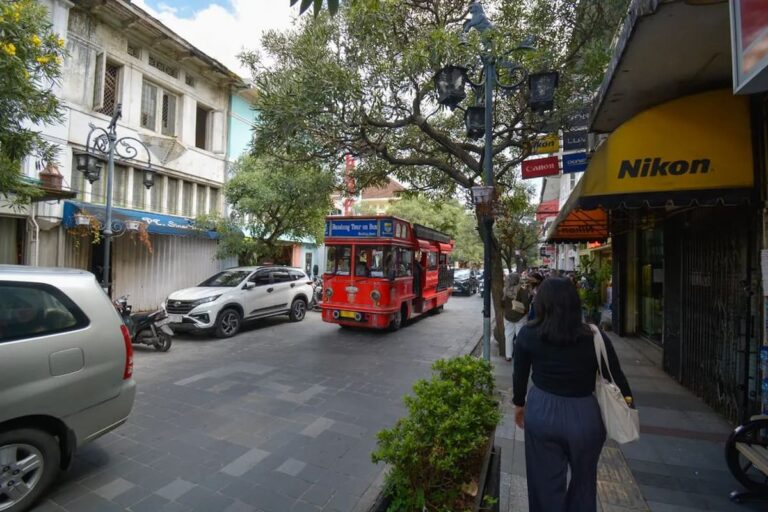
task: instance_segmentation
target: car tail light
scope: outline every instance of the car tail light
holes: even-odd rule
[[[123,337],[126,352],[125,357],[125,365],[124,370],[123,379],[126,380],[131,378],[133,374],[133,352],[131,338],[128,329],[124,324],[120,326]]]

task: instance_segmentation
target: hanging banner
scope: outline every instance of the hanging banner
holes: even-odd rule
[[[731,21],[733,77],[733,91],[740,94],[751,94],[768,90],[768,3],[764,0],[732,0],[730,4],[731,12]]]
[[[541,158],[536,159],[522,161],[522,179],[529,179],[555,175],[559,174],[559,160],[557,156]]]
[[[580,151],[585,151],[587,147],[587,130],[576,130],[574,131],[564,132],[563,137],[563,151],[569,151],[577,150]]]
[[[578,153],[567,154],[563,155],[563,161],[562,170],[563,174],[569,173],[584,172],[587,167],[587,159],[586,152],[580,152]]]
[[[560,142],[558,134],[550,134],[536,139],[532,142],[531,149],[531,154],[549,154],[559,152]]]

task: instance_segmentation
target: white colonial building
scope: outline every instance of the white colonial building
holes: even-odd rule
[[[75,198],[34,203],[23,210],[0,209],[0,238],[7,241],[13,237],[15,248],[0,253],[1,262],[85,268],[99,275],[103,264],[103,244],[95,244],[74,225],[75,214],[84,212],[103,222],[106,197],[106,162],[99,179],[92,183],[76,169],[75,156],[85,148],[91,124],[106,129],[116,106],[122,104],[122,116],[117,125],[117,138],[133,137],[147,145],[156,175],[151,189],[143,185],[143,170],[149,161],[146,152],[140,147],[135,160],[118,159],[115,166],[112,202],[116,221],[141,220],[147,228],[152,252],[138,235],[119,230],[113,239],[111,263],[112,296],[127,294],[138,311],[155,307],[173,290],[194,285],[219,269],[233,263],[215,259],[217,244],[215,233],[189,229],[195,216],[224,211],[222,188],[227,176],[228,123],[232,93],[245,86],[242,79],[219,62],[200,51],[143,10],[127,0],[40,0],[50,11],[55,30],[66,40],[67,57],[64,62],[62,81],[56,87],[66,108],[64,123],[44,128],[44,135],[60,147],[58,171],[63,175],[64,186],[75,192]],[[26,167],[29,177],[38,177],[32,161]]]

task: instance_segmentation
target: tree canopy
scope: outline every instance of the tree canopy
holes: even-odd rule
[[[60,121],[59,102],[52,89],[52,84],[59,78],[65,42],[52,32],[46,8],[34,0],[0,0],[0,197],[9,198],[13,193],[20,202],[35,195],[35,189],[22,180],[22,163],[24,158],[30,156],[37,158],[41,166],[53,161],[55,157],[54,148],[42,138],[33,125]]]
[[[526,266],[539,242],[539,227],[535,220],[536,207],[532,203],[531,198],[532,190],[527,186],[516,184],[499,199],[499,216],[494,226],[494,234],[500,250],[501,256],[507,269],[512,270],[513,266],[517,266],[519,272]]]
[[[245,52],[242,59],[251,69],[259,95],[255,106],[261,112],[256,124],[255,152],[281,154],[295,160],[314,160],[338,165],[344,153],[362,157],[355,171],[355,181],[362,187],[379,182],[388,174],[432,195],[454,196],[457,189],[466,189],[481,182],[483,145],[466,138],[462,114],[437,106],[433,83],[434,74],[446,64],[467,65],[476,81],[479,77],[479,57],[484,47],[479,34],[471,31],[466,44],[461,44],[461,32],[468,5],[467,0],[392,0],[384,2],[357,2],[342,6],[336,18],[321,12],[317,17],[301,17],[297,28],[284,32],[269,32],[263,39],[264,54]],[[555,70],[561,72],[556,110],[545,118],[532,115],[527,108],[527,87],[506,96],[497,90],[494,114],[494,163],[496,179],[503,189],[513,184],[519,162],[528,155],[529,142],[546,126],[563,125],[571,113],[580,108],[599,80],[608,52],[607,45],[626,4],[626,0],[557,0],[505,1],[498,0],[483,2],[495,27],[487,32],[493,59],[517,61],[530,71]],[[537,36],[537,50],[530,52],[513,51],[530,35]],[[471,91],[466,106],[475,99]],[[500,81],[509,80],[502,72]]]
[[[311,163],[289,165],[279,158],[246,156],[242,157],[235,163],[232,176],[225,186],[225,197],[231,208],[229,219],[201,219],[201,225],[213,221],[221,235],[219,257],[237,256],[242,264],[254,264],[263,259],[277,256],[281,247],[281,238],[300,240],[308,238],[313,241],[323,239],[324,219],[331,207],[330,194],[333,188],[333,178],[332,174]]]

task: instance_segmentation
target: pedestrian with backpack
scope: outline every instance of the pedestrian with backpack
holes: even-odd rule
[[[507,362],[511,361],[513,352],[514,340],[520,330],[527,320],[527,316],[530,305],[530,295],[527,289],[521,285],[520,275],[517,272],[509,274],[506,281],[502,298],[502,302],[504,315],[505,339],[505,358]]]

